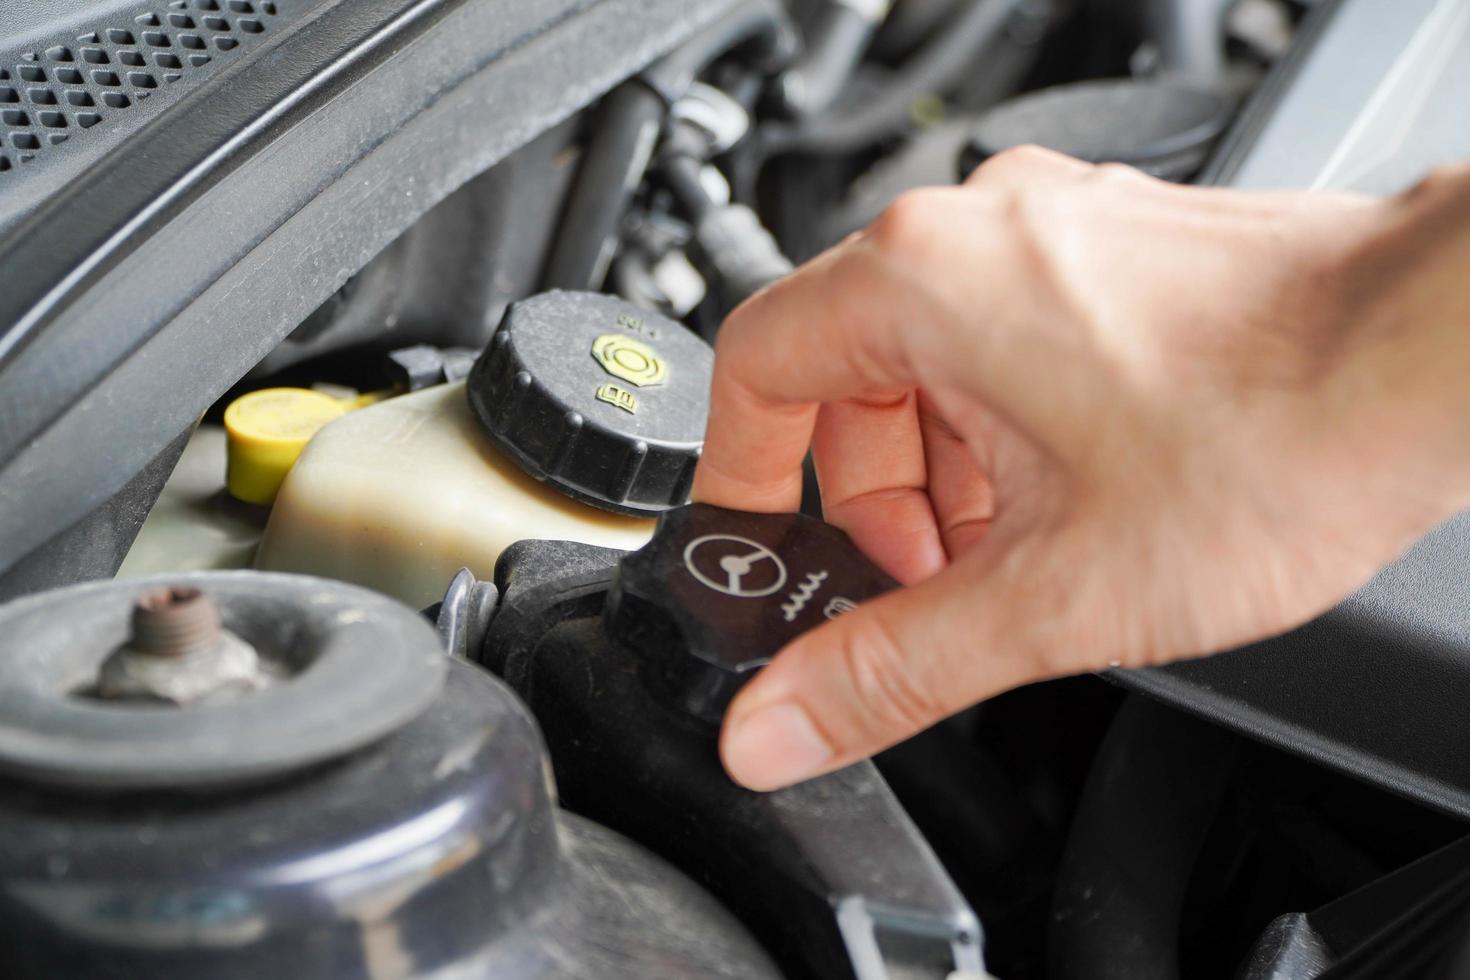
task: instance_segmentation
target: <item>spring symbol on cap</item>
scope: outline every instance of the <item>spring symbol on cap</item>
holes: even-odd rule
[[[790,622],[794,620],[799,612],[803,609],[828,577],[828,571],[823,571],[816,573],[811,573],[807,575],[802,585],[788,596],[788,602],[782,604],[785,621]]]

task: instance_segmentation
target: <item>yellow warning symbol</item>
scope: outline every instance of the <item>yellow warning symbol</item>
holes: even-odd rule
[[[591,353],[608,374],[639,387],[652,386],[662,384],[666,377],[666,368],[664,362],[650,346],[623,334],[606,334],[595,338]]]
[[[633,393],[616,385],[609,383],[601,386],[596,393],[597,398],[615,406],[631,414],[636,414],[638,409],[638,400]]]

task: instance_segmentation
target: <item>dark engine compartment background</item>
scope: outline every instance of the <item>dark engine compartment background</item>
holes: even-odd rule
[[[1296,35],[1284,53],[1262,52],[1237,32],[1205,58],[1171,3],[1073,2],[997,4],[907,0],[876,35],[844,98],[804,119],[768,90],[819,29],[827,4],[754,2],[649,0],[182,0],[29,2],[0,9],[0,600],[115,573],[196,423],[235,391],[303,378],[357,383],[381,370],[384,353],[413,344],[482,349],[510,303],[549,286],[609,289],[669,312],[647,270],[687,240],[674,191],[655,174],[628,190],[615,217],[619,256],[591,282],[559,282],[568,241],[586,248],[567,218],[599,139],[624,118],[619,85],[693,39],[724,31],[736,41],[697,74],[747,107],[756,126],[715,158],[736,202],[750,205],[797,262],[872,219],[903,188],[953,179],[977,118],[1019,92],[1168,69],[1202,78],[1232,99],[1229,126],[1186,173],[1191,180],[1237,186],[1348,186],[1379,193],[1400,189],[1434,163],[1470,155],[1462,108],[1470,91],[1470,14],[1453,1],[1283,3]],[[1466,898],[1459,841],[1470,813],[1470,764],[1459,716],[1470,695],[1466,518],[1448,524],[1328,617],[1261,646],[1163,670],[1053,682],[1002,695],[887,753],[877,764],[986,925],[989,969],[1004,978],[1453,976]],[[957,61],[947,48],[986,7],[1005,8],[1006,28]],[[715,282],[681,317],[709,336],[727,305]],[[742,24],[783,21],[763,44]]]

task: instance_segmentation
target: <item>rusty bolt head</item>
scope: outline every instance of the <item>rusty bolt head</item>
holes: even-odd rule
[[[132,614],[132,636],[129,646],[139,653],[160,657],[177,658],[197,651],[216,648],[222,640],[222,626],[218,611],[210,598],[198,589],[190,586],[165,586],[144,592],[138,599]]]
[[[191,586],[161,586],[140,594],[131,616],[132,636],[101,665],[96,689],[99,696],[109,699],[162,701],[180,705],[237,696],[259,689],[270,681],[256,652],[248,643],[224,629],[218,609],[210,596]]]

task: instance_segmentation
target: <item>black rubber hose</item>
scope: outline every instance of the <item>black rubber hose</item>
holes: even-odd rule
[[[1029,0],[977,0],[957,15],[952,23],[934,35],[870,101],[846,111],[836,111],[796,127],[770,127],[763,138],[767,156],[788,152],[839,154],[857,151],[904,130],[910,124],[913,105],[926,95],[944,94],[957,86],[969,72],[977,71],[981,53],[997,39],[1015,14]]]
[[[1135,694],[1124,704],[1106,736],[1089,775],[1068,841],[1054,898],[1048,949],[1051,980],[1176,980],[1180,975],[1180,920],[1191,873],[1233,773],[1238,736]]]
[[[637,77],[611,92],[598,111],[600,123],[590,141],[567,202],[543,281],[543,288],[596,289],[602,286],[619,240],[620,224],[647,169],[670,106],[686,92],[699,73],[716,59],[747,43],[754,45],[753,57],[762,62],[778,58],[790,42],[791,27],[782,10],[769,0],[749,0],[722,17]]]
[[[599,127],[590,141],[569,198],[545,274],[544,288],[583,290],[601,288],[618,242],[620,223],[649,164],[668,109],[660,95],[638,82],[627,82],[608,96],[600,110]]]
[[[1136,44],[1147,44],[1155,51],[1161,73],[1192,79],[1197,83],[1213,86],[1223,82],[1226,70],[1226,23],[1229,9],[1238,0],[1092,0],[1092,13]]]
[[[958,4],[970,0],[905,0],[896,4],[874,38],[869,52],[872,56],[884,63],[896,63],[909,56],[951,16]]]
[[[786,71],[781,78],[781,96],[789,112],[798,117],[811,117],[827,110],[838,97],[866,52],[873,37],[886,13],[886,0],[881,0],[878,8],[872,11],[860,10],[849,2],[829,0],[818,21],[808,36],[806,53],[797,65]]]
[[[640,75],[642,82],[663,96],[670,105],[684,94],[699,75],[715,61],[740,48],[744,59],[760,72],[772,72],[790,60],[797,48],[796,33],[784,8],[775,0],[746,0]]]
[[[1144,18],[1144,36],[1157,46],[1161,67],[1173,74],[1186,76],[1202,83],[1217,84],[1223,79],[1225,70],[1225,22],[1228,10],[1235,0],[1148,0],[1139,12]]]
[[[692,155],[684,154],[671,154],[661,160],[659,168],[662,177],[681,208],[689,219],[697,224],[716,204],[702,185],[701,174],[705,162]]]
[[[667,185],[693,224],[695,256],[715,282],[720,317],[760,290],[791,273],[794,267],[754,211],[744,205],[719,203],[711,199],[700,180],[703,161],[688,154],[670,154],[660,161],[660,171]]]

